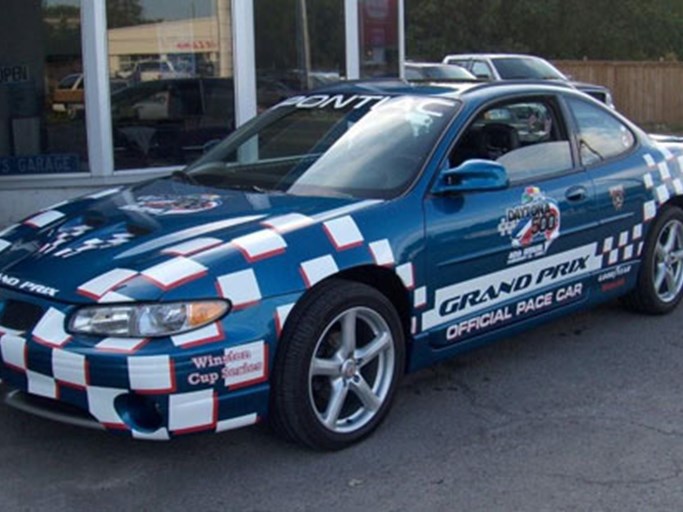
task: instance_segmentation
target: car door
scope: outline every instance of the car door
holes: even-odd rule
[[[427,300],[421,315],[421,330],[430,332],[430,342],[435,345],[445,345],[476,339],[482,336],[585,301],[589,295],[588,280],[601,264],[597,255],[594,188],[590,176],[580,167],[559,99],[553,96],[509,99],[484,109],[473,120],[455,143],[445,167],[465,166],[474,159],[495,160],[506,168],[510,183],[505,189],[428,195],[425,201],[428,283]]]
[[[601,213],[599,221],[605,233],[598,241],[603,260],[603,269],[597,279],[596,287],[599,294],[605,296],[619,294],[637,278],[637,262],[643,251],[646,225],[655,217],[657,206],[667,201],[673,193],[683,192],[683,186],[670,171],[666,155],[654,149],[638,148],[637,139],[632,130],[610,110],[586,100],[571,96],[566,101],[574,123],[580,162],[590,176],[595,186],[596,203]]]

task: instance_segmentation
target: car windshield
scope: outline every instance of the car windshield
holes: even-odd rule
[[[550,64],[540,59],[513,57],[507,57],[503,58],[493,58],[492,61],[502,79],[549,79],[566,80],[566,77]]]
[[[325,94],[291,97],[244,126],[186,170],[190,180],[208,186],[263,192],[269,191],[297,195],[375,198],[389,198],[398,195],[408,188],[417,176],[436,141],[453,116],[459,104],[456,100],[437,97]]]

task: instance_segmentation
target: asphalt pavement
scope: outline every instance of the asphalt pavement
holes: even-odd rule
[[[586,313],[576,314],[405,378],[390,417],[370,439],[339,453],[316,453],[277,440],[262,426],[216,435],[198,435],[163,444],[137,441],[54,423],[0,405],[0,510],[5,511],[263,511],[627,511],[683,511],[683,306],[667,317],[646,317],[622,311],[615,303]]]

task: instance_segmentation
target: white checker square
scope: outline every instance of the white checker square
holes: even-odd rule
[[[644,242],[640,242],[638,245],[638,249],[637,252],[638,256],[641,256],[643,250],[644,244]]]
[[[110,337],[104,339],[95,345],[96,350],[115,353],[134,353],[144,346],[150,339],[144,338],[122,338]]]
[[[669,190],[665,184],[658,186],[656,189],[656,193],[657,199],[660,204],[662,204],[669,200],[670,196]]]
[[[64,217],[64,214],[58,211],[53,210],[49,210],[38,214],[24,221],[24,224],[28,225],[35,228],[41,228],[53,223],[60,219]]]
[[[264,229],[232,240],[232,243],[236,246],[249,262],[252,262],[280,254],[284,252],[287,246],[285,241],[274,229]]]
[[[674,156],[666,147],[662,146],[660,146],[659,149],[662,155],[664,156],[665,160],[670,160],[674,158]]]
[[[80,286],[77,290],[79,294],[86,296],[94,300],[98,300],[108,292],[114,288],[135,277],[138,273],[132,270],[119,268],[116,268],[90,280]]]
[[[203,276],[207,274],[208,270],[205,266],[191,259],[179,256],[168,261],[159,264],[147,269],[140,274],[164,290],[176,287]]]
[[[427,293],[426,286],[422,286],[414,290],[414,307],[419,308],[425,306],[427,302]]]
[[[395,260],[391,246],[388,240],[384,239],[369,244],[369,248],[376,264],[380,266],[394,266]]]
[[[131,434],[134,439],[144,440],[159,441],[166,441],[170,440],[170,436],[166,428],[161,428],[153,432],[143,432],[136,430],[132,430]]]
[[[673,187],[676,195],[683,195],[683,184],[680,178],[675,178],[672,182]]]
[[[604,240],[602,252],[605,253],[609,252],[613,249],[614,243],[614,239],[613,237],[609,237]]]
[[[309,225],[315,222],[310,217],[297,213],[292,213],[265,220],[262,223],[263,226],[269,227],[281,234],[287,233]]]
[[[220,295],[230,300],[234,309],[242,308],[256,303],[260,301],[262,296],[255,273],[252,268],[218,277],[217,281]]]
[[[225,336],[224,332],[219,322],[215,322],[204,327],[182,334],[172,336],[171,339],[174,345],[181,348],[188,348],[223,340]]]
[[[71,336],[64,330],[65,320],[65,314],[53,308],[50,308],[44,315],[32,331],[32,337],[39,343],[53,347],[62,347],[71,340]]]
[[[648,221],[655,217],[657,208],[656,209],[656,204],[654,200],[644,202],[643,207],[643,215],[644,221]]]
[[[198,238],[172,246],[162,250],[161,253],[177,256],[189,256],[209,249],[219,245],[223,242],[216,238],[206,237]]]
[[[4,252],[3,251],[11,246],[11,244],[10,242],[6,240],[0,239],[0,253]]]
[[[357,247],[363,243],[364,239],[357,225],[351,216],[345,216],[343,217],[328,221],[323,224],[325,230],[337,251]]]
[[[649,154],[645,154],[643,157],[644,160],[649,168],[653,168],[656,167],[656,163],[653,157]]]
[[[406,287],[406,288],[411,289],[415,286],[413,266],[412,263],[407,263],[397,267],[395,271]]]
[[[634,241],[639,240],[642,236],[642,231],[643,227],[642,222],[638,224],[634,225],[632,232],[632,238]]]
[[[619,251],[618,249],[614,249],[609,253],[608,262],[609,265],[615,264],[618,260]]]
[[[55,379],[27,369],[26,374],[28,386],[28,393],[49,398],[56,399],[58,398],[58,388]]]
[[[628,244],[629,238],[629,231],[624,231],[620,233],[619,240],[619,247],[622,247]]]
[[[6,334],[0,337],[0,353],[5,364],[15,369],[25,371],[27,368],[27,362],[26,341],[24,338],[10,334]]]
[[[411,333],[412,335],[416,335],[418,330],[417,325],[417,321],[418,323],[417,317],[412,317],[411,320]]]
[[[305,283],[308,288],[312,287],[317,283],[329,276],[338,272],[338,267],[334,259],[331,255],[327,255],[321,257],[306,261],[301,264],[300,270]]]
[[[653,179],[651,173],[647,173],[643,175],[643,182],[644,184],[646,189],[650,189],[653,188],[654,184]]]
[[[52,350],[52,372],[55,379],[60,382],[80,387],[84,387],[88,385],[88,379],[87,362],[85,356],[59,349]]]
[[[89,386],[86,389],[87,393],[88,409],[91,414],[100,422],[111,428],[125,428],[125,425],[114,407],[114,402],[117,397],[127,392],[127,390]]]
[[[282,332],[282,330],[291,311],[294,307],[294,303],[284,305],[276,307],[275,320],[276,324],[276,328],[278,335]]]
[[[623,260],[628,260],[632,258],[633,256],[634,251],[634,247],[633,245],[629,245],[624,248],[624,253]]]
[[[189,432],[203,430],[209,428],[214,428],[217,421],[217,401],[213,389],[207,389],[198,391],[173,395],[169,396],[169,417],[168,424],[169,430],[177,432]]]
[[[258,421],[258,417],[256,413],[249,414],[233,418],[231,418],[219,421],[216,426],[216,432],[222,432],[235,429],[254,424]]]
[[[162,355],[160,356],[132,356],[128,357],[128,372],[131,389],[142,392],[156,393],[165,392],[170,392],[175,390],[175,378],[173,365],[169,355]]]
[[[669,180],[671,177],[670,171],[668,165],[666,161],[661,161],[658,165],[660,176],[662,180]]]
[[[106,294],[100,298],[99,297],[98,303],[119,303],[132,302],[136,300],[121,293],[109,291],[111,292],[104,293]]]

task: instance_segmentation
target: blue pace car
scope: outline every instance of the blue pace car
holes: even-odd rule
[[[620,296],[630,308],[653,314],[669,313],[680,302],[683,285],[683,140],[650,137],[620,115],[575,89],[544,83],[421,85],[352,82],[286,100],[241,128],[185,170],[129,188],[107,190],[46,209],[0,232],[0,371],[7,403],[44,417],[119,432],[140,439],[169,439],[189,432],[229,430],[268,419],[277,432],[304,445],[320,449],[340,449],[370,434],[386,416],[402,375],[545,320]]]

